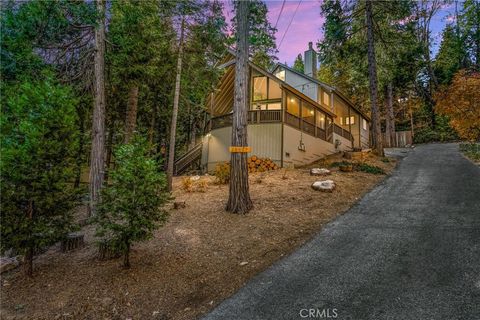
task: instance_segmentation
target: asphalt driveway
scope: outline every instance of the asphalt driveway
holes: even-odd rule
[[[309,242],[290,255],[255,277],[233,296],[222,303],[204,319],[400,319],[480,319],[480,168],[461,156],[457,144],[432,144],[419,146],[408,153],[393,175],[373,190],[345,214],[329,224]]]

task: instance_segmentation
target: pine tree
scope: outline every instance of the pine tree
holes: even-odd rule
[[[449,84],[451,81],[455,73],[462,68],[467,67],[462,63],[466,62],[467,55],[461,39],[452,25],[447,25],[442,34],[442,39],[438,53],[433,64],[434,71],[439,84]]]
[[[96,206],[100,196],[100,191],[103,185],[105,165],[104,159],[105,151],[105,60],[105,4],[104,0],[96,0],[97,16],[97,26],[95,30],[95,60],[94,64],[95,76],[94,103],[92,125],[92,142],[90,162],[90,176],[89,174],[90,197],[89,210],[91,215],[95,215]]]
[[[25,273],[31,277],[33,270],[33,258],[35,251],[56,242],[72,229],[72,218],[70,210],[74,203],[75,198],[73,192],[72,177],[77,140],[76,135],[76,117],[75,106],[77,102],[69,88],[56,83],[50,74],[42,75],[46,78],[41,80],[26,79],[19,84],[1,88],[4,95],[1,117],[1,159],[0,163],[1,179],[1,251],[12,248],[25,256]]]
[[[294,69],[302,73],[304,73],[304,64],[301,53],[300,55],[299,53],[295,60],[293,65],[293,69]]]
[[[254,63],[266,69],[271,68],[277,59],[276,55],[278,52],[275,40],[275,34],[276,30],[270,23],[267,16],[268,12],[268,8],[264,2],[260,0],[249,0],[249,14],[248,18],[249,24],[249,46],[250,54]],[[235,16],[232,20],[232,36],[229,41],[232,45],[235,40],[235,35],[237,28],[237,22]],[[234,4],[234,13],[239,2],[235,1]]]
[[[154,231],[165,223],[168,215],[162,206],[168,201],[168,195],[165,175],[157,170],[156,160],[150,157],[145,139],[138,138],[132,140],[131,144],[121,145],[115,153],[116,164],[110,175],[110,184],[103,189],[101,201],[95,221],[97,225],[97,236],[102,238],[102,242],[106,242],[117,252],[121,252],[124,256],[124,268],[130,268],[130,250],[133,243],[150,239]]]
[[[249,26],[248,22],[249,10],[250,7],[248,1],[240,1],[236,3],[237,38],[235,64],[234,101],[232,123],[232,135],[231,146],[247,146],[247,113],[249,101],[249,66],[248,59],[249,55],[248,34]],[[246,214],[253,206],[249,193],[249,187],[247,161],[247,153],[231,152],[231,160],[229,198],[225,209],[233,213]]]
[[[139,97],[149,89],[148,84],[152,82],[152,78],[161,76],[161,68],[165,68],[161,63],[162,56],[170,54],[169,47],[172,36],[162,20],[162,15],[160,2],[150,0],[144,1],[120,0],[112,3],[108,37],[113,49],[107,54],[107,61],[111,69],[111,82],[115,89],[128,92],[128,94],[116,98],[125,98],[126,106],[125,119],[124,142],[128,143],[137,127],[137,114],[139,106]]]

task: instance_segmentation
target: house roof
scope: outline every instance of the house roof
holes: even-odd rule
[[[235,52],[229,48],[224,58],[219,63],[216,67],[225,68],[225,73],[215,90],[221,92],[213,97],[209,95],[206,100],[206,106],[207,112],[212,114],[212,116],[221,115],[227,113],[233,104],[234,89],[235,59],[234,61]],[[264,75],[280,84],[285,89],[295,94],[329,115],[335,118],[336,116],[333,112],[321,105],[316,101],[303,94],[303,93],[281,80],[271,73],[250,61],[249,62],[249,67]]]
[[[273,73],[277,68],[281,67],[286,69],[300,76],[317,84],[327,90],[335,93],[339,96],[352,108],[360,114],[369,121],[370,121],[370,117],[362,111],[350,101],[350,99],[343,94],[338,88],[331,86],[317,79],[307,75],[292,68],[282,63],[277,63],[272,70]]]

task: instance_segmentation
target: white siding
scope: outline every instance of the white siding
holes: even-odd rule
[[[286,77],[285,82],[291,86],[304,94],[313,100],[318,102],[318,85],[315,83],[289,70],[286,70]]]
[[[247,129],[248,139],[248,145],[252,148],[252,152],[247,156],[255,155],[259,157],[271,159],[280,165],[281,159],[281,123],[273,123],[271,124],[258,124],[248,125]],[[221,162],[230,161],[230,154],[228,150],[231,143],[231,127],[212,130],[208,145],[208,170],[209,172],[214,170],[217,163]]]
[[[316,161],[328,155],[336,152],[334,145],[328,142],[304,133],[303,134],[298,130],[285,124],[284,129],[284,167],[305,165]],[[301,140],[305,146],[305,151],[299,150],[298,147]]]

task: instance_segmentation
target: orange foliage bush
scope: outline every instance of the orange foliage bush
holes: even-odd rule
[[[436,103],[436,107],[438,112],[449,117],[451,126],[457,131],[460,137],[472,141],[476,141],[480,140],[480,73],[468,70],[460,70],[455,75],[451,84],[439,90],[435,97]]]

